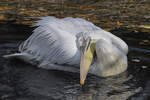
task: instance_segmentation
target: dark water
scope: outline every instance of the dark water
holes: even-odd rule
[[[145,44],[148,42],[139,43],[142,41],[150,38],[149,34],[145,33],[141,33],[128,32],[127,29],[118,29],[111,31],[123,39],[128,43],[129,47],[129,52],[128,57],[129,63],[127,71],[119,75],[111,77],[106,78],[102,78],[91,75],[88,75],[85,86],[81,87],[79,83],[79,74],[75,73],[71,73],[60,71],[56,71],[41,69],[16,59],[8,60],[3,58],[2,55],[9,54],[16,52],[19,44],[31,34],[27,34],[24,30],[33,30],[27,26],[23,26],[19,25],[19,27],[16,25],[5,26],[6,25],[0,25],[5,27],[4,31],[1,32],[0,41],[0,99],[3,100],[150,100],[150,49],[149,44]],[[12,28],[12,31],[6,31],[8,27],[8,29]],[[141,35],[142,34],[142,38]]]

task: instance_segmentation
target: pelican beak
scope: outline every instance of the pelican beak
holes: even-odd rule
[[[91,39],[89,38],[85,40],[85,42],[84,46],[82,46],[81,54],[80,63],[80,84],[83,85],[84,85],[85,80],[89,70],[91,64],[93,59],[95,49],[95,43],[93,44],[92,42],[91,44]]]

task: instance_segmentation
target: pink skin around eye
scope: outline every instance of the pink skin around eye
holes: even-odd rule
[[[80,40],[80,42],[83,42],[83,40]]]
[[[84,42],[85,41],[81,39],[80,42]]]

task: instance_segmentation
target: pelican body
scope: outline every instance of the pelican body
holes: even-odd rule
[[[128,47],[126,43],[118,37],[114,35],[109,32],[103,30],[92,23],[81,18],[73,18],[69,17],[60,19],[53,17],[42,17],[41,20],[37,21],[37,23],[33,24],[33,26],[38,27],[33,30],[33,34],[25,41],[19,46],[19,53],[8,55],[3,56],[7,58],[15,57],[23,60],[26,62],[36,65],[41,68],[60,70],[62,70],[74,72],[80,72],[80,84],[82,84],[83,85],[87,75],[87,73],[90,73],[101,77],[105,77],[115,75],[125,71],[127,68],[127,59]]]

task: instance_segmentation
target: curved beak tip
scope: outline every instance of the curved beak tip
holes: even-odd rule
[[[84,85],[84,81],[80,81],[80,85]]]

